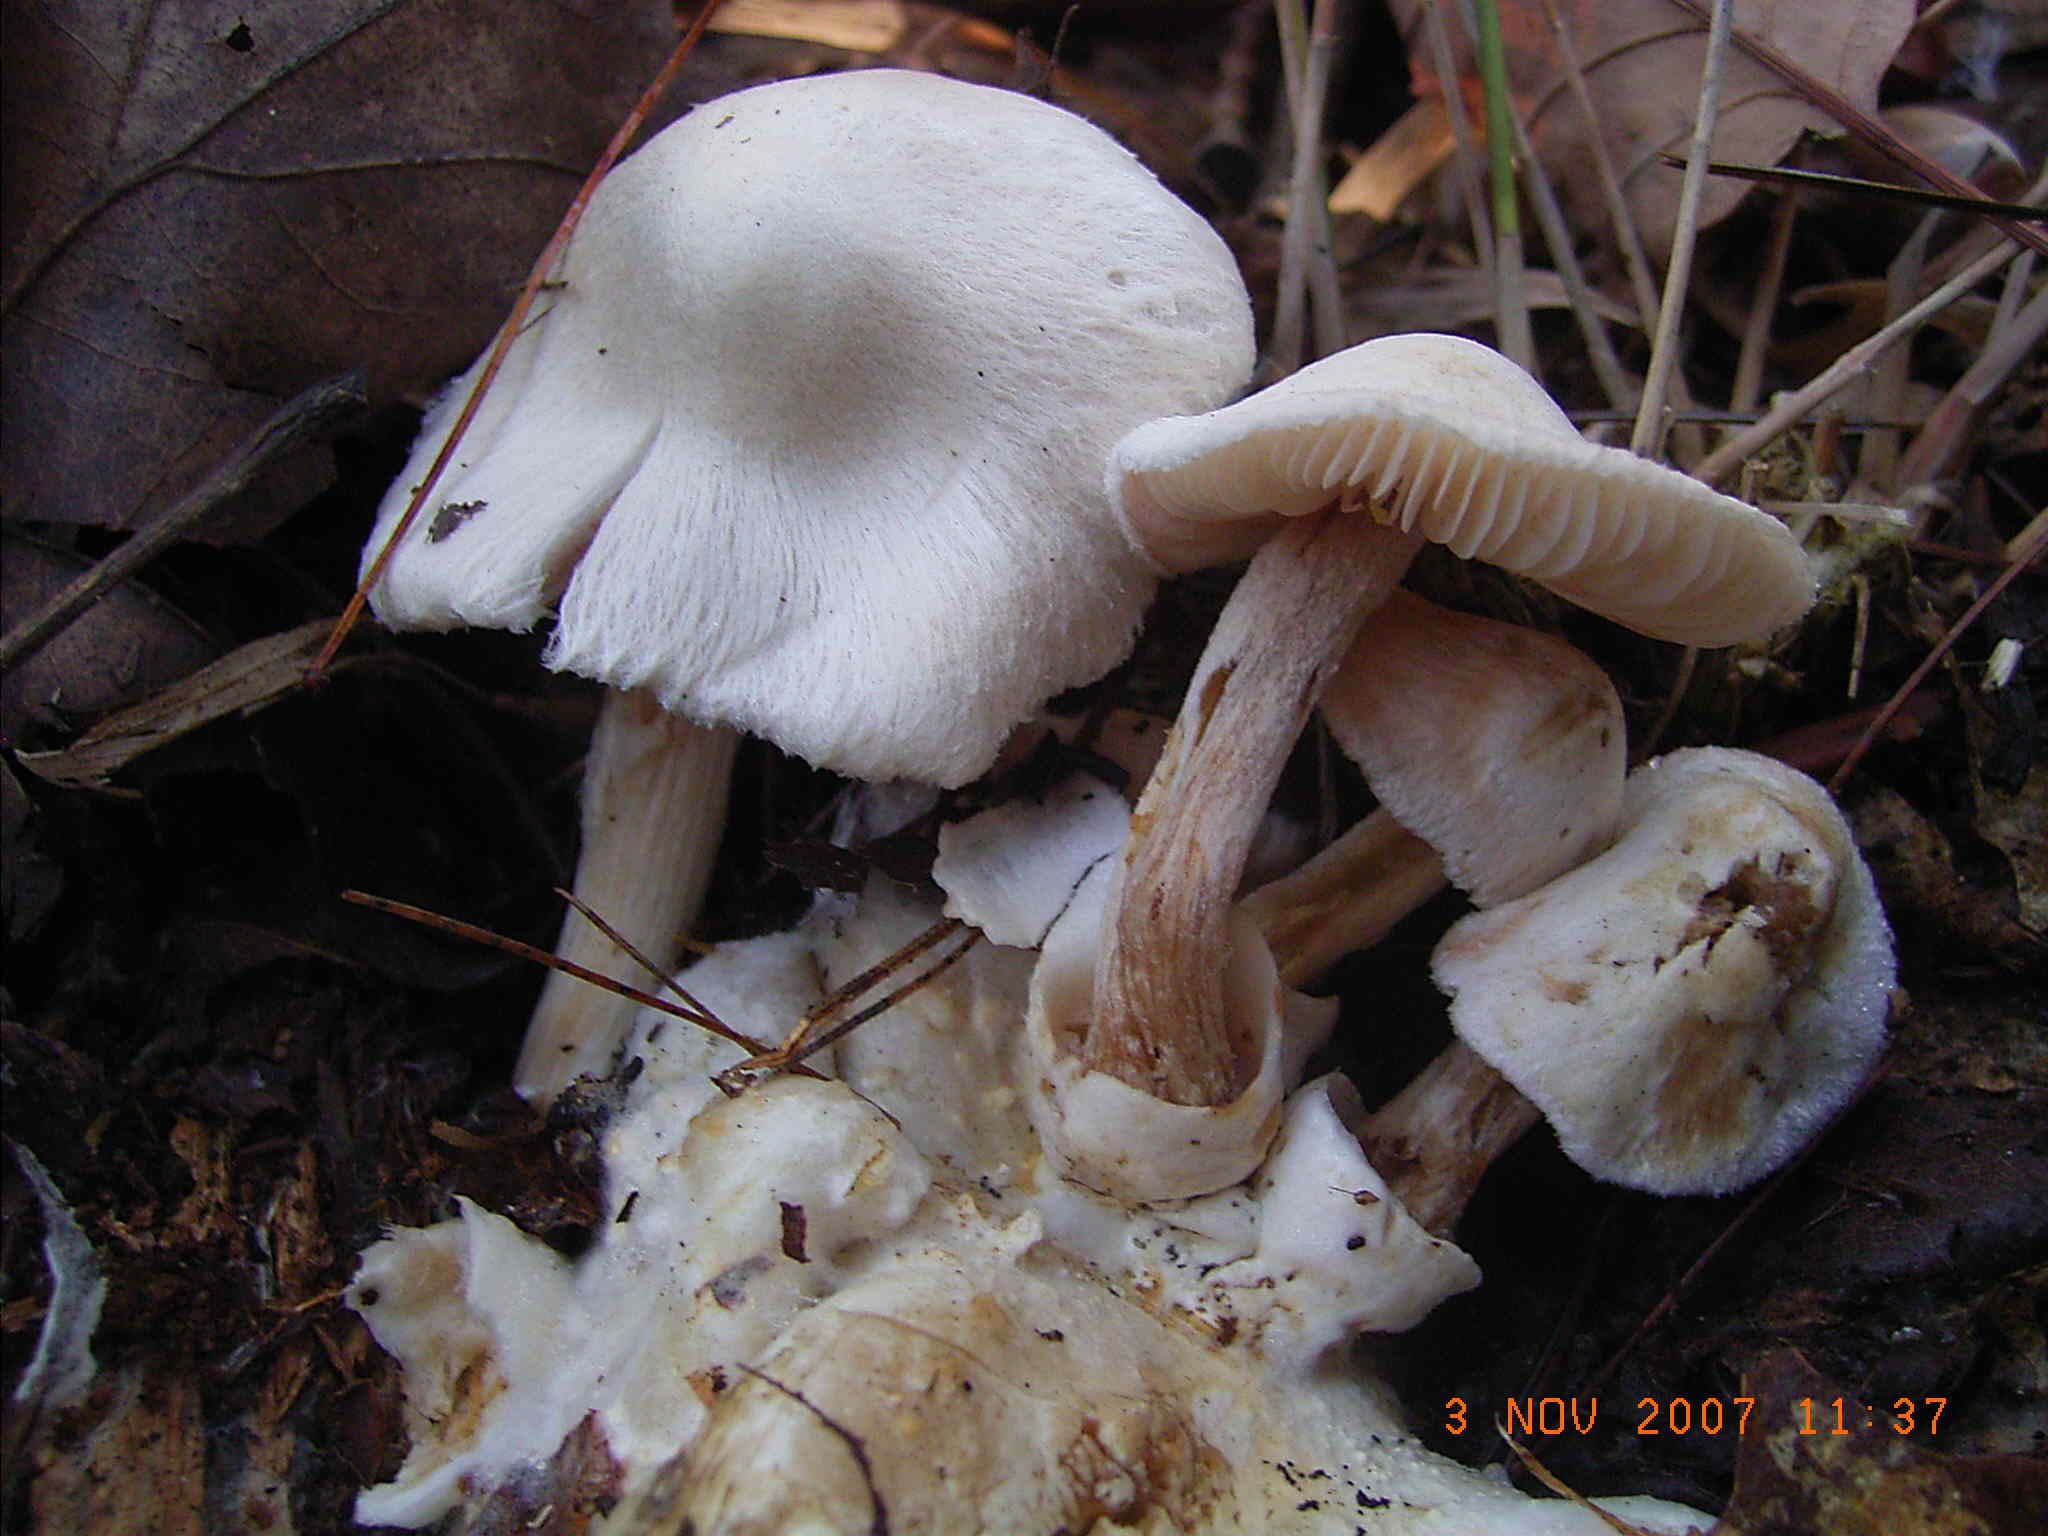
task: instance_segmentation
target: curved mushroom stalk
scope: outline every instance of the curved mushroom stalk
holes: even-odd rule
[[[1243,1089],[1218,1103],[1180,1105],[1090,1067],[1081,1053],[1095,1016],[1095,976],[1108,893],[1132,816],[1116,793],[1086,775],[1074,775],[1034,803],[1010,802],[941,829],[934,877],[947,893],[947,913],[974,925],[997,945],[1039,950],[1030,978],[1019,1074],[1036,1144],[1059,1176],[1116,1201],[1141,1204],[1190,1199],[1239,1183],[1259,1165],[1275,1135],[1283,1097],[1330,1030],[1336,1006],[1283,987],[1254,924],[1235,917],[1223,986],[1230,1024],[1244,1034],[1232,1050],[1256,1065]]]
[[[1087,1064],[1172,1103],[1220,1103],[1257,1069],[1229,1024],[1217,981],[1228,948],[1227,901],[1241,874],[1246,843],[1308,710],[1353,639],[1378,630],[1378,610],[1424,538],[1533,577],[1572,600],[1653,635],[1711,645],[1766,631],[1803,613],[1814,587],[1796,542],[1771,518],[1664,467],[1585,442],[1535,381],[1491,350],[1448,336],[1395,336],[1353,347],[1207,417],[1156,420],[1126,435],[1110,459],[1134,540],[1175,569],[1229,557],[1266,538],[1224,611],[1191,685],[1173,737],[1139,807],[1097,973],[1096,1020],[1083,1051]]]
[[[1448,887],[1442,859],[1436,850],[1382,808],[1374,810],[1294,870],[1255,889],[1238,903],[1239,911],[1255,923],[1271,949],[1281,979],[1292,988],[1310,985],[1345,955],[1377,945],[1397,924]]]
[[[1894,972],[1890,936],[1869,874],[1833,801],[1807,777],[1759,755],[1724,748],[1673,752],[1630,775],[1621,838],[1605,853],[1525,897],[1460,920],[1439,945],[1433,965],[1462,1041],[1370,1120],[1366,1148],[1397,1188],[1416,1178],[1440,1187],[1414,1200],[1447,1227],[1492,1155],[1543,1114],[1568,1155],[1598,1178],[1663,1194],[1723,1193],[1752,1182],[1784,1163],[1850,1099],[1880,1053]]]
[[[684,936],[699,913],[722,837],[732,762],[739,736],[727,728],[701,726],[665,711],[649,694],[608,690],[586,761],[581,800],[581,843],[573,888],[577,897],[658,966],[673,967]],[[520,1094],[543,1108],[580,1076],[608,1074],[639,1006],[562,971],[550,971],[529,1024],[513,1082]],[[642,967],[573,907],[566,913],[555,953],[560,958],[645,990],[652,980]]]
[[[1103,1022],[1097,966],[1114,866],[1098,864],[1047,938],[1032,976],[1026,1024],[1027,1100],[1040,1143],[1062,1177],[1122,1200],[1151,1203],[1202,1196],[1241,1182],[1264,1160],[1280,1122],[1282,1100],[1309,1056],[1326,1039],[1335,1018],[1336,1000],[1311,999],[1282,985],[1270,951],[1250,919],[1228,915],[1223,944],[1212,951],[1222,1025],[1232,1033],[1228,1059],[1251,1070],[1228,1092],[1208,1101],[1182,1102],[1135,1085],[1090,1061],[1085,1048]]]
[[[1376,943],[1392,925],[1439,892],[1448,878],[1484,908],[1526,893],[1598,852],[1614,834],[1623,797],[1625,720],[1614,685],[1591,659],[1561,640],[1514,625],[1452,612],[1400,590],[1377,611],[1326,689],[1320,708],[1335,740],[1359,766],[1384,805],[1295,871],[1254,891],[1239,905],[1265,932],[1288,984],[1304,985],[1343,954]]]
[[[1078,1054],[1082,1064],[1173,1105],[1219,1105],[1239,1096],[1261,1069],[1260,1026],[1232,1017],[1237,1002],[1218,984],[1239,937],[1231,932],[1231,908],[1257,827],[1287,758],[1330,673],[1366,616],[1397,584],[1421,541],[1362,518],[1334,513],[1294,523],[1263,545],[1234,590],[1201,657],[1164,752],[1140,799],[1106,912],[1093,983],[1092,1016]]]

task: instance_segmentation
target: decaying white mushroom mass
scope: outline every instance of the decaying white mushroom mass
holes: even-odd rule
[[[1249,1181],[1201,1199],[1126,1205],[1056,1176],[1038,1147],[1019,1074],[1030,952],[983,943],[938,981],[840,1043],[825,1080],[783,1076],[726,1099],[709,1082],[733,1048],[650,1013],[630,1049],[645,1064],[607,1138],[609,1220],[575,1263],[474,1204],[438,1227],[397,1232],[368,1251],[349,1299],[404,1368],[412,1451],[397,1479],[361,1495],[360,1520],[416,1528],[523,1475],[593,1423],[622,1472],[623,1495],[602,1526],[611,1531],[951,1530],[1603,1531],[1591,1511],[1525,1496],[1424,1450],[1403,1430],[1397,1406],[1343,1351],[1357,1332],[1405,1327],[1479,1276],[1468,1257],[1407,1219],[1358,1150],[1349,1085],[1326,1077],[1291,1092],[1272,1151]],[[771,1035],[830,986],[925,927],[937,913],[880,881],[850,910],[819,914],[793,933],[727,946],[689,972],[692,992],[737,1027]],[[1616,1500],[1645,1529],[1680,1531],[1705,1519],[1676,1505]]]

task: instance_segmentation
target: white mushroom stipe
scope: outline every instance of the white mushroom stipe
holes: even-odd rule
[[[729,729],[703,726],[666,712],[646,693],[608,691],[586,760],[581,797],[581,833],[574,894],[659,968],[673,968],[684,936],[696,922],[723,835],[731,769],[739,737]],[[528,1099],[545,1105],[579,1076],[608,1074],[639,1005],[561,970],[550,970],[531,1018],[514,1075],[514,1087]],[[658,981],[573,906],[565,913],[556,956],[646,992]]]
[[[1235,1057],[1215,958],[1228,950],[1220,893],[1237,886],[1248,828],[1256,823],[1303,718],[1346,650],[1372,633],[1375,613],[1422,542],[1435,539],[1539,580],[1573,600],[1651,635],[1713,645],[1762,634],[1803,614],[1814,593],[1802,551],[1781,524],[1672,470],[1584,442],[1539,385],[1498,353],[1457,337],[1391,336],[1348,349],[1240,402],[1199,417],[1154,421],[1129,433],[1112,451],[1108,475],[1133,538],[1174,568],[1229,557],[1263,538],[1204,650],[1165,754],[1141,801],[1102,939],[1086,1063],[1174,1103],[1220,1103],[1242,1087],[1251,1063]],[[1340,445],[1327,459],[1314,445]]]

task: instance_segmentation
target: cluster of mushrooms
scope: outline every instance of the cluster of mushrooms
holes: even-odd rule
[[[605,1530],[1602,1530],[1593,1511],[1525,1496],[1423,1450],[1347,1347],[1361,1332],[1405,1329],[1480,1276],[1449,1234],[1488,1161],[1540,1117],[1597,1177],[1667,1193],[1730,1191],[1777,1167],[1847,1100],[1879,1051],[1892,975],[1887,926],[1838,810],[1809,779],[1752,753],[1682,750],[1626,773],[1621,704],[1592,662],[1554,637],[1443,610],[1397,588],[1423,541],[1502,566],[1641,633],[1703,646],[1756,638],[1801,616],[1813,594],[1803,553],[1775,520],[1664,467],[1585,442],[1537,385],[1489,349],[1448,336],[1394,336],[1357,346],[1239,400],[1254,363],[1248,297],[1221,240],[1104,133],[1042,101],[926,75],[877,70],[766,85],[702,105],[618,167],[590,204],[559,274],[374,596],[393,627],[552,626],[546,660],[611,687],[588,766],[578,895],[666,963],[701,902],[741,731],[873,786],[850,812],[873,832],[980,775],[1047,698],[1116,664],[1162,576],[1249,558],[1135,803],[1085,777],[944,828],[935,873],[948,910],[987,938],[935,981],[791,1071],[733,1079],[744,1048],[554,976],[529,1029],[518,1085],[533,1100],[634,1063],[605,1146],[611,1219],[574,1262],[478,1206],[368,1250],[350,1300],[404,1369],[412,1450],[397,1478],[360,1496],[362,1521],[417,1527],[517,1480],[593,1429],[620,1475]],[[1300,989],[1450,880],[1473,901],[1434,956],[1460,1041],[1391,1102],[1369,1113],[1340,1075],[1303,1080],[1335,1009]],[[686,973],[690,995],[739,1034],[768,1039],[940,916],[937,902],[877,876],[859,897],[825,896],[792,932],[722,945]],[[1278,772],[1313,709],[1368,778],[1382,809],[1277,878],[1257,852]],[[369,544],[381,548],[468,392],[465,378],[432,416]],[[571,913],[562,955],[632,981],[634,964]],[[1642,1528],[1681,1531],[1704,1517],[1651,1499],[1606,1501]]]

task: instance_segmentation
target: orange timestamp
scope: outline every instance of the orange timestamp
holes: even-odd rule
[[[1937,1434],[1947,1397],[1897,1397],[1887,1407],[1839,1396],[1830,1399],[1802,1398],[1791,1401],[1790,1429],[1799,1436],[1847,1436],[1883,1423],[1898,1435]],[[1622,1428],[1639,1436],[1742,1435],[1748,1432],[1759,1400],[1751,1396],[1662,1398],[1643,1396],[1618,1415]],[[1510,1436],[1591,1435],[1602,1418],[1602,1401],[1598,1397],[1509,1397],[1498,1426]],[[1473,1424],[1471,1407],[1464,1398],[1446,1399],[1444,1430],[1460,1436]],[[1610,1428],[1618,1421],[1612,1410],[1607,1415]]]

